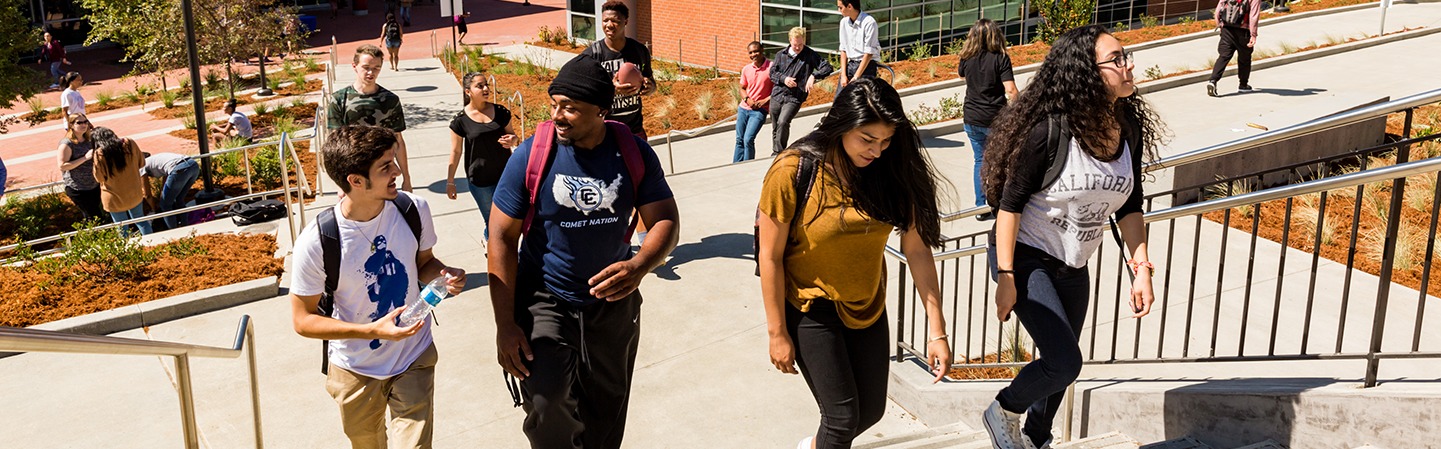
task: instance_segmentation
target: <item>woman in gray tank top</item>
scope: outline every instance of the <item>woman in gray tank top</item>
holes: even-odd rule
[[[1104,237],[1108,217],[1116,216],[1136,275],[1127,302],[1137,318],[1149,313],[1153,298],[1142,207],[1141,170],[1144,160],[1154,159],[1154,150],[1165,131],[1158,117],[1135,90],[1133,57],[1103,26],[1077,28],[1058,38],[1029,86],[997,118],[984,153],[983,182],[988,203],[997,209],[989,256],[993,279],[997,281],[996,301],[998,318],[1005,321],[1014,310],[1043,356],[1026,365],[981,415],[995,447],[1024,449],[1050,447],[1052,425],[1067,386],[1079,376],[1083,360],[1078,343],[1089,300],[1089,273],[1086,265]],[[1048,169],[1063,156],[1066,162],[1054,180],[1047,176]],[[1020,424],[1022,413],[1026,415],[1024,430]],[[1073,136],[1062,142],[1058,135]]]
[[[84,114],[71,114],[67,117],[68,125],[65,138],[61,141],[57,150],[59,166],[65,186],[65,193],[80,210],[85,219],[98,218],[103,223],[109,223],[109,216],[102,207],[100,187],[94,176],[94,142],[91,136],[93,127]]]

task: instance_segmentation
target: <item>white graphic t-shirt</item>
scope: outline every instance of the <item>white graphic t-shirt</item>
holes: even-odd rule
[[[416,304],[420,287],[418,283],[417,242],[403,215],[393,203],[386,202],[384,210],[375,218],[363,223],[346,219],[341,212],[339,203],[334,207],[341,243],[341,261],[332,318],[357,324],[373,322],[400,306]],[[372,378],[383,379],[403,373],[433,341],[428,323],[417,334],[399,341],[360,339],[331,340],[329,344],[329,362],[343,369]],[[323,294],[325,279],[323,252],[317,223],[311,223],[298,238],[292,262],[293,279],[289,290],[300,297]],[[419,249],[430,249],[437,240],[427,201],[411,195],[421,219],[422,230]]]
[[[1102,162],[1088,155],[1073,137],[1069,147],[1066,165],[1056,181],[1046,189],[1032,195],[1021,216],[1020,228],[1017,241],[1041,250],[1076,268],[1083,267],[1098,247],[1107,232],[1108,218],[1119,210],[1129,197],[1135,186],[1129,143],[1124,145],[1121,156],[1111,162]]]

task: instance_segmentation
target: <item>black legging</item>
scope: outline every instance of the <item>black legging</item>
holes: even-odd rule
[[[79,190],[66,186],[65,193],[70,199],[80,210],[84,219],[88,220],[97,216],[102,224],[111,222],[110,216],[103,208],[101,200],[101,192],[99,187],[88,190]]]
[[[819,299],[812,304],[810,312],[801,312],[789,304],[785,306],[788,331],[792,339],[799,368],[819,406],[822,419],[815,436],[815,447],[819,449],[850,448],[854,438],[880,420],[886,408],[890,344],[887,320],[884,312],[876,323],[864,329],[850,329],[843,324],[832,301]]]
[[[1039,447],[1051,438],[1051,429],[1066,389],[1080,374],[1083,358],[1078,344],[1088,305],[1089,268],[1073,268],[1040,250],[1017,242],[1014,256],[1016,301],[1013,311],[1036,344],[1040,357],[1022,368],[1013,381],[997,395],[1001,407],[1015,413],[1028,413],[1023,431]],[[992,277],[995,278],[994,252],[990,252]]]

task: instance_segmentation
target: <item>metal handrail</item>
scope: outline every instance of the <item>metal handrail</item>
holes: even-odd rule
[[[62,186],[64,185],[64,181],[55,181],[53,182],[28,187],[6,190],[4,193],[5,196],[9,196],[18,195],[22,193],[39,190],[52,188]]]
[[[1441,102],[1441,87],[1399,99],[1308,121],[1257,135],[1217,144],[1153,161],[1143,168],[1143,172],[1147,173],[1215,158],[1258,147],[1331,129],[1385,116],[1392,113],[1434,103]],[[943,214],[940,219],[944,222],[975,216],[990,211],[989,207],[982,206]]]
[[[196,419],[189,361],[189,357],[222,358],[236,358],[244,351],[247,357],[249,380],[256,448],[263,448],[263,442],[254,341],[254,331],[248,315],[242,315],[232,346],[228,348],[153,341],[109,336],[82,335],[65,332],[0,326],[0,351],[61,353],[171,356],[175,358],[177,391],[181,404],[181,417],[186,448],[200,448],[198,427]]]
[[[670,173],[675,173],[673,148],[672,141],[672,136],[679,135],[687,137],[694,137],[722,124],[729,122],[737,118],[738,114],[733,114],[725,119],[715,122],[703,127],[691,130],[684,131],[678,130],[670,130],[666,135],[667,150]]]

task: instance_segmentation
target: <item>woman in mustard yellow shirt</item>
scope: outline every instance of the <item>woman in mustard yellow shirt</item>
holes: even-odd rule
[[[850,448],[853,438],[880,420],[885,408],[890,343],[885,311],[885,264],[883,252],[889,234],[896,229],[924,304],[928,321],[927,359],[939,382],[951,365],[951,355],[940,305],[940,290],[930,248],[940,246],[937,177],[922,149],[917,129],[905,116],[898,93],[886,82],[865,77],[846,85],[817,129],[777,156],[764,181],[758,223],[758,256],[772,363],[782,372],[795,374],[798,366],[819,404],[822,420],[815,435],[801,440],[799,448]],[[809,171],[814,177],[803,210],[797,210],[796,175]]]

